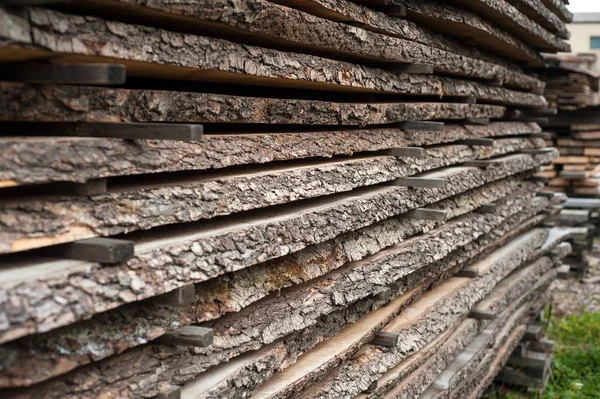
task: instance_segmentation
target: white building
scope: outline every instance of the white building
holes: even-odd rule
[[[577,54],[595,54],[599,60],[600,58],[600,13],[574,13],[574,18],[573,23],[569,24],[568,28],[571,33],[571,37],[569,41],[572,49],[572,53]],[[595,72],[600,72],[600,66],[598,62],[591,68]]]

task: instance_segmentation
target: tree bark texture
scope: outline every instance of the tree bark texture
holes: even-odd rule
[[[472,95],[483,102],[504,103],[517,106],[534,107],[544,107],[546,102],[543,96],[488,86],[478,83],[426,75],[400,74],[364,66],[306,55],[242,45],[219,39],[168,32],[151,28],[106,21],[92,17],[71,16],[47,10],[35,9],[30,12],[31,42],[26,46],[39,48],[42,53],[56,57],[56,52],[67,57],[64,61],[68,63],[68,55],[80,57],[93,57],[89,61],[98,61],[97,57],[104,57],[104,62],[126,62],[129,75],[161,78],[190,79],[203,81],[333,91],[431,96],[439,97]],[[6,23],[14,23],[9,13],[0,11],[0,17],[7,19]]]
[[[392,348],[386,348],[374,346],[367,346],[363,348],[351,359],[336,369],[332,375],[307,391],[305,397],[320,398],[335,398],[356,395],[366,389],[385,372],[396,365],[408,355],[418,351],[447,328],[469,312],[478,302],[490,293],[499,281],[524,262],[534,249],[542,244],[546,237],[543,231],[537,233],[532,232],[529,239],[525,241],[508,256],[495,263],[492,272],[475,280],[470,284],[448,298],[444,298],[440,303],[422,310],[421,320],[414,321],[405,329],[395,330],[393,322],[383,330],[400,333],[400,342],[398,347]],[[272,397],[277,398],[289,397],[299,387],[290,385],[289,390]]]
[[[562,51],[570,52],[570,45],[565,42],[529,18],[515,7],[504,0],[459,0],[451,2],[455,6],[471,10],[489,20],[493,20],[495,24],[500,26],[515,36],[520,37],[525,41],[539,50]]]
[[[501,347],[497,341],[493,349],[480,365],[474,373],[469,385],[467,389],[459,390],[454,397],[461,398],[475,399],[480,397],[483,393],[491,384],[496,376],[504,366],[512,353],[521,341],[527,328],[527,325],[534,321],[536,316],[546,305],[550,301],[551,295],[550,288],[545,293],[538,297],[530,306],[529,314],[513,332]]]
[[[393,398],[406,399],[417,397],[422,392],[423,388],[428,386],[446,366],[448,362],[464,349],[466,345],[472,341],[479,331],[478,322],[472,319],[467,319],[459,323],[456,323],[424,348],[410,356],[384,374],[378,381],[377,387],[372,394],[364,393],[357,396],[357,399]]]
[[[278,341],[261,349],[255,357],[250,363],[254,364],[261,359],[270,359],[282,357],[279,361],[280,366],[270,369],[242,367],[231,379],[226,379],[224,384],[214,389],[215,397],[223,394],[235,396],[243,392],[249,393],[247,383],[255,387],[258,381],[263,381],[278,368],[295,361],[295,357],[305,350],[292,355],[298,348],[294,343],[297,336],[303,344],[310,344],[306,349],[319,342],[321,335],[314,331],[320,331],[324,328],[329,330],[333,327],[328,324],[333,322],[339,331],[340,313],[346,312],[343,319],[356,320],[355,318],[362,314],[389,302],[392,298],[396,297],[408,289],[429,278],[433,278],[446,268],[446,261],[439,261],[435,266],[421,273],[413,274],[397,283],[386,293],[365,301],[358,301],[341,311],[335,312],[330,314],[310,327],[287,337],[284,344]],[[153,394],[148,393],[148,397],[156,393],[157,385],[155,385],[157,376],[153,374],[157,365],[156,361],[149,362],[142,360],[147,356],[161,362],[164,365],[155,370],[166,375],[159,377],[164,381],[174,378],[179,384],[194,377],[204,369],[206,362],[220,363],[218,359],[204,357],[182,348],[176,349],[152,346],[146,346],[103,361],[92,369],[86,368],[66,376],[67,386],[62,388],[55,388],[58,395],[67,393],[66,389],[76,381],[83,383],[88,378],[89,374],[104,373],[109,370],[122,374],[123,370],[119,371],[120,365],[127,368],[132,367],[135,363],[137,372],[126,372],[133,378],[151,378],[144,384],[137,383],[139,387],[128,393],[134,397],[140,395],[143,390],[149,389]],[[520,230],[516,225],[536,213],[539,208],[535,207],[537,209],[518,212],[497,229],[497,234],[502,235],[505,231]],[[85,397],[92,392],[71,392],[69,387],[69,394],[65,397]],[[46,393],[50,392],[43,389],[39,391],[28,391],[27,397],[33,397],[40,392]],[[152,370],[150,375],[145,372],[138,370],[142,365]],[[232,381],[240,381],[242,375],[245,382],[241,385]],[[247,354],[231,361],[242,361]],[[112,377],[100,378],[105,381],[112,380]],[[115,362],[115,367],[106,365]],[[188,352],[188,356],[180,357]],[[92,380],[99,380],[95,376]],[[100,385],[99,389],[106,389]],[[230,391],[234,389],[237,394]],[[338,334],[334,332],[330,336]],[[55,384],[51,382],[47,384]]]
[[[565,23],[571,23],[573,20],[573,15],[568,9],[566,5],[563,1],[559,0],[542,0],[543,3]]]
[[[308,71],[328,71],[331,78],[344,79],[344,75],[351,75],[352,63],[345,69],[339,63],[312,56],[237,44],[229,41],[106,20],[96,17],[77,16],[32,7],[23,23],[23,17],[4,12],[0,14],[7,24],[29,25],[29,42],[22,42],[33,56],[38,56],[30,49],[38,49],[43,52],[53,51],[62,55],[65,61],[71,56],[104,57],[106,61],[120,60],[125,63],[130,74],[139,76],[274,86],[311,88],[310,81],[324,75],[312,73]],[[511,83],[511,87],[527,90],[539,85],[540,81],[523,73],[512,71],[503,66],[459,55],[415,42],[365,30],[361,28],[332,22],[303,13],[297,13],[264,1],[260,16],[252,22],[253,30],[264,30],[256,21],[268,24],[267,32],[276,29],[279,36],[284,37],[293,34],[297,42],[302,35],[303,44],[315,47],[329,57],[340,58],[326,51],[332,48],[337,53],[343,53],[342,58],[361,63],[420,63],[433,64],[439,72],[459,76],[489,80],[497,78]],[[18,46],[23,35],[19,30],[14,36],[2,37],[6,43]],[[255,2],[241,5],[247,10],[258,11],[260,7]],[[271,24],[277,17],[291,24]],[[236,15],[247,22],[249,15]],[[231,10],[224,10],[231,17]],[[265,57],[271,61],[265,64]],[[304,79],[304,85],[297,84]],[[226,19],[227,24],[234,22]]]
[[[225,95],[185,92],[118,89],[83,86],[62,86],[48,85],[40,86],[17,83],[0,82],[0,103],[8,105],[0,111],[0,121],[74,122],[161,122],[184,123],[251,123],[325,125],[348,125],[365,126],[371,124],[386,124],[406,121],[440,119],[501,118],[505,111],[504,107],[492,105],[438,103],[376,103],[370,104],[348,103],[334,103],[322,101],[240,97]]]
[[[270,0],[276,3],[300,9],[326,19],[338,20],[355,25],[367,30],[413,41],[453,53],[502,66],[507,69],[507,82],[523,80],[522,70],[514,62],[508,61],[509,58],[523,60],[535,65],[540,65],[540,56],[532,49],[524,45],[515,49],[511,47],[511,38],[502,44],[509,49],[501,57],[487,52],[490,48],[485,48],[486,52],[474,47],[467,46],[448,36],[444,36],[434,30],[430,30],[422,27],[409,20],[387,15],[345,0],[309,0],[305,1],[289,0]]]
[[[11,274],[2,286],[5,291],[1,328],[3,341],[14,339],[29,333],[46,331],[83,319],[126,303],[137,301],[161,294],[191,283],[197,283],[271,259],[301,250],[309,245],[324,242],[346,232],[352,231],[482,185],[536,167],[541,162],[547,162],[556,154],[546,153],[541,155],[507,156],[486,169],[458,168],[446,175],[448,187],[444,189],[381,187],[329,198],[324,203],[320,202],[296,205],[291,209],[262,211],[260,215],[238,218],[236,223],[223,230],[221,221],[216,221],[212,228],[207,222],[200,226],[189,225],[187,229],[178,228],[178,235],[166,230],[166,239],[157,234],[137,240],[135,256],[127,262],[111,266],[75,261],[46,262],[42,261],[27,261],[24,271],[35,265],[47,269],[44,275]],[[19,263],[12,263],[13,269],[21,267]]]
[[[339,160],[275,165],[266,167],[225,170],[217,174],[199,173],[194,176],[158,176],[140,184],[137,178],[128,185],[120,185],[117,190],[101,195],[75,197],[71,196],[43,196],[35,195],[15,197],[0,206],[0,240],[3,244],[0,249],[22,250],[100,236],[114,235],[177,223],[186,223],[276,205],[349,191],[360,187],[374,185],[471,160],[501,155],[522,149],[535,148],[535,141],[516,139],[495,140],[493,148],[458,145],[427,149],[423,158],[397,158],[389,156],[367,156]]]
[[[548,9],[542,1],[526,0],[509,0],[509,3],[522,12],[529,18],[549,31],[562,38],[569,39],[569,33],[563,21],[558,16]]]
[[[469,378],[458,379],[456,384],[450,389],[442,392],[434,397],[438,399],[445,398],[463,398],[483,391],[482,387],[487,387],[492,381],[494,376],[498,373],[520,341],[526,330],[526,326],[534,319],[536,314],[547,302],[547,294],[551,281],[555,279],[556,273],[553,269],[544,280],[545,284],[536,284],[535,289],[526,294],[516,303],[519,307],[513,305],[507,310],[514,314],[508,318],[507,322],[489,325],[486,329],[490,334],[492,340],[489,346],[478,352],[476,356],[461,371],[464,376],[468,374]]]
[[[184,26],[186,32],[203,35],[216,36],[236,42],[283,50],[324,56],[328,58],[343,57],[335,52],[336,43],[319,37],[319,33],[312,31],[304,32],[306,20],[337,32],[344,29],[329,21],[353,25],[369,31],[416,42],[431,47],[472,58],[501,65],[520,73],[519,67],[503,58],[491,55],[464,45],[459,42],[419,26],[409,21],[391,17],[381,13],[345,0],[327,0],[299,2],[286,0],[249,2],[245,1],[236,1],[230,2],[198,0],[183,3],[171,0],[152,1],[140,0],[87,0],[69,5],[68,10],[80,14],[101,16],[105,18],[159,27],[175,31],[181,30]],[[285,27],[297,25],[295,32],[302,32],[301,41],[298,35],[291,34]],[[540,64],[541,58],[531,49],[530,57]],[[271,3],[287,6],[293,9],[283,9]],[[292,8],[297,8],[304,12],[299,12]],[[274,20],[283,22],[272,24]]]
[[[420,25],[442,32],[445,36],[456,37],[456,41],[463,37],[468,37],[478,44],[479,46],[504,58],[509,58],[535,66],[540,64],[540,56],[533,46],[527,43],[522,39],[509,33],[477,15],[468,11],[449,6],[406,0],[379,0],[375,2],[368,0],[360,0],[366,3],[376,3],[381,6],[392,5],[403,5],[407,7],[407,18],[414,21]]]
[[[214,319],[231,312],[238,312],[273,292],[282,294],[282,289],[300,284],[315,281],[316,287],[309,291],[318,291],[318,286],[326,283],[314,280],[352,261],[356,261],[395,242],[400,243],[414,233],[425,232],[435,227],[435,222],[417,222],[409,219],[391,218],[358,231],[341,235],[330,241],[309,247],[294,254],[211,280],[196,287],[196,299],[192,307],[178,308],[148,304],[134,304],[101,314],[91,320],[60,329],[50,333],[24,339],[0,348],[3,360],[0,386],[28,384],[68,370],[64,365],[69,364],[73,367],[114,354],[151,340],[165,332],[177,327]],[[486,218],[473,214],[464,220],[450,223],[435,234],[428,232],[421,242],[430,236],[437,237],[445,231],[452,231],[470,223],[478,224],[487,219],[495,226],[508,217],[501,210],[510,205],[518,213],[532,198],[532,188],[517,190],[518,180],[505,182],[501,181],[435,204],[439,208],[453,210],[451,217],[456,217],[469,212],[483,202],[498,199],[503,207],[494,218]],[[29,361],[38,366],[31,369],[44,370],[33,375],[27,372]],[[335,276],[323,281],[341,281],[341,276]],[[341,292],[344,287],[338,284],[330,288]],[[418,252],[418,243],[413,243],[414,250],[406,253]],[[356,275],[363,269],[348,268]],[[57,348],[71,347],[69,354]],[[467,231],[465,238],[472,239],[473,232]],[[366,265],[377,266],[378,262],[366,261]],[[390,274],[386,281],[392,281],[400,271],[396,275]],[[365,280],[371,275],[363,270]],[[373,287],[367,292],[375,292],[379,288]],[[44,368],[39,368],[39,364],[49,364]],[[269,303],[278,301],[272,298]],[[337,302],[336,307],[343,305]]]
[[[218,169],[233,166],[320,157],[329,158],[339,155],[351,155],[362,152],[379,151],[392,148],[443,144],[468,138],[499,137],[532,134],[542,132],[537,124],[518,122],[493,122],[485,126],[445,125],[443,132],[410,131],[406,132],[396,128],[370,129],[293,133],[205,134],[200,142],[148,140],[121,140],[97,138],[15,138],[9,137],[0,139],[0,181],[12,181],[15,185],[46,183],[60,181],[83,182],[91,179],[114,176],[195,170]],[[536,147],[541,146],[540,139],[532,139]]]

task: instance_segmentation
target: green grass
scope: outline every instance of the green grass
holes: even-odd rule
[[[556,341],[553,369],[553,375],[542,397],[546,399],[600,399],[600,313],[584,313],[579,315],[575,315],[552,320],[547,330],[547,336]],[[534,398],[538,395],[514,391],[508,391],[503,387],[494,386],[487,394],[486,399],[519,399]]]

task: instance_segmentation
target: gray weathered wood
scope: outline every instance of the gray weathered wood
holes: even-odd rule
[[[569,197],[565,203],[563,208],[568,208],[575,209],[579,208],[584,209],[600,209],[600,199],[592,198],[577,198]]]
[[[524,341],[539,341],[543,336],[543,330],[542,326],[533,324],[527,327],[527,330],[523,338]]]
[[[380,331],[370,342],[370,344],[373,345],[387,347],[396,347],[399,342],[399,334],[395,332],[390,332]]]
[[[478,212],[483,213],[493,213],[496,211],[497,207],[497,205],[492,203],[488,204],[484,204],[482,205],[478,208]]]
[[[205,327],[195,326],[186,326],[177,330],[171,331],[163,335],[158,339],[155,342],[159,344],[177,346],[187,346],[199,348],[204,348],[212,345],[214,337],[213,329]]]
[[[478,320],[492,320],[496,319],[497,315],[495,312],[488,311],[488,310],[474,308],[469,314],[469,317]]]
[[[448,217],[448,211],[444,210],[436,209],[422,208],[418,208],[420,209],[415,209],[405,213],[401,217],[424,220],[445,221]]]
[[[0,74],[3,80],[42,84],[65,84],[88,85],[120,85],[125,83],[126,79],[126,70],[124,65],[118,64],[92,63],[84,64],[65,64],[35,63],[26,63],[8,64],[0,65]]]
[[[508,360],[507,364],[512,366],[526,368],[531,369],[544,370],[548,362],[551,361],[552,354],[540,352],[528,351],[524,353],[520,351],[515,351]]]
[[[468,161],[463,163],[464,166],[482,168],[484,169],[490,167],[493,163],[493,161],[489,160],[476,160],[472,161]]]
[[[424,149],[419,147],[405,147],[403,148],[393,148],[387,151],[386,154],[391,156],[400,157],[415,157],[419,158],[424,156]]]
[[[476,270],[466,269],[462,269],[455,274],[457,277],[461,277],[476,278],[480,276],[478,271]]]
[[[530,154],[540,154],[554,151],[556,149],[553,147],[546,147],[546,148],[526,149],[522,150],[523,153]]]
[[[126,261],[134,255],[134,245],[133,241],[118,239],[101,237],[97,237],[49,247],[39,251],[45,255],[54,257],[102,263],[117,263]]]
[[[418,63],[406,64],[395,63],[391,64],[388,64],[385,69],[388,69],[398,73],[406,73],[411,74],[409,73],[420,74],[433,74],[434,70],[434,65],[430,64],[426,64]]]
[[[546,353],[554,353],[555,341],[551,340],[547,338],[544,337],[537,341],[530,341],[527,345],[527,349],[529,350]]]
[[[388,184],[394,186],[399,186],[417,188],[446,188],[446,180],[441,178],[412,177],[403,178],[397,179]]]
[[[494,139],[484,138],[469,138],[471,139],[466,139],[461,141],[463,144],[471,146],[478,146],[493,147],[494,143]]]
[[[39,122],[25,122],[21,123],[0,123],[0,128],[4,134],[16,134],[24,136],[55,136],[78,137],[99,137],[129,139],[162,140],[195,141],[201,141],[203,134],[203,125],[199,124],[151,123],[127,123],[93,122],[71,123],[51,122],[47,123]]]
[[[444,122],[424,121],[406,121],[400,123],[399,126],[402,129],[406,131],[442,131],[444,128]]]
[[[463,122],[466,125],[471,125],[484,126],[489,124],[491,119],[487,118],[465,118]]]

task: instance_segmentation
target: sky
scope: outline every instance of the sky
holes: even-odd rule
[[[570,4],[568,7],[571,12],[600,12],[600,0],[570,0]]]

